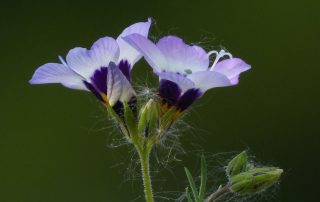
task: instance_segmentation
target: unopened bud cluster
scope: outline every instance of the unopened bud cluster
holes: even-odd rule
[[[230,190],[236,193],[241,194],[251,194],[258,193],[265,190],[279,181],[279,179],[284,170],[276,167],[256,167],[248,161],[248,157],[246,152],[244,151],[232,159],[229,163],[226,169],[226,173],[229,181]]]

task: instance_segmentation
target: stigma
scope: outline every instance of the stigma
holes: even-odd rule
[[[214,68],[219,61],[219,60],[225,56],[227,56],[231,59],[233,58],[232,54],[228,52],[226,52],[223,48],[220,52],[213,50],[215,51],[210,51],[208,54],[208,56],[212,56],[210,55],[215,54],[216,56],[214,61],[211,67],[210,66],[210,71],[213,71]]]

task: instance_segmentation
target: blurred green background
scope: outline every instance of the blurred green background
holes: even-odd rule
[[[151,34],[155,38],[168,34],[179,35],[189,42],[200,42],[205,48],[226,48],[252,65],[252,70],[242,75],[240,85],[234,87],[211,90],[196,104],[185,119],[192,127],[191,131],[184,131],[181,140],[186,153],[179,153],[175,156],[182,161],[169,163],[167,167],[154,168],[154,187],[158,201],[165,201],[167,197],[178,198],[186,184],[182,165],[187,166],[197,175],[199,161],[193,153],[201,153],[200,148],[213,160],[212,168],[219,165],[214,164],[214,154],[247,149],[256,156],[256,160],[264,164],[279,166],[286,170],[281,183],[277,188],[255,201],[318,201],[320,160],[319,155],[319,72],[320,2],[315,0],[296,1],[282,0],[259,1],[255,0],[201,1],[85,1],[7,1],[0,4],[0,49],[1,53],[0,68],[1,81],[0,118],[0,202],[112,202],[143,201],[138,167],[132,157],[133,151],[127,146],[117,147],[118,141],[105,112],[93,96],[84,92],[69,90],[58,85],[30,86],[28,82],[37,66],[49,62],[58,62],[57,55],[65,55],[69,49],[77,46],[88,47],[99,37],[108,36],[116,37],[127,26],[151,16],[155,21]],[[134,71],[134,80],[144,84],[146,75],[151,80],[152,74],[145,62],[140,61]]]

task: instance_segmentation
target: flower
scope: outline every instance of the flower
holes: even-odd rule
[[[133,33],[138,33],[147,38],[152,19],[148,19],[148,21],[136,23],[126,28],[116,40],[110,37],[101,38],[94,43],[90,49],[77,47],[70,50],[66,57],[66,62],[59,56],[61,63],[48,63],[41,66],[36,70],[29,83],[34,84],[60,83],[66,87],[76,89],[90,91],[102,102],[107,105],[114,106],[120,103],[129,102],[135,100],[136,94],[131,85],[130,80],[130,73],[133,66],[142,56],[141,54],[125,42],[122,38]]]
[[[214,51],[207,52],[200,47],[195,45],[191,46],[184,43],[183,40],[175,36],[167,36],[162,38],[155,44],[145,37],[139,34],[132,34],[123,37],[124,40],[141,53],[153,69],[155,74],[159,76],[160,82],[160,90],[159,94],[163,101],[163,106],[167,109],[174,106],[180,111],[187,109],[193,102],[199,98],[208,90],[212,88],[219,87],[230,86],[238,84],[240,73],[250,69],[250,65],[247,64],[242,60],[238,58],[233,58],[231,54],[222,50],[220,52]],[[210,56],[211,54],[216,54],[215,60],[209,68]],[[229,59],[220,60],[225,56],[229,56]]]

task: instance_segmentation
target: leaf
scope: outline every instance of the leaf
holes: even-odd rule
[[[185,167],[185,170],[190,186],[193,193],[193,195],[195,199],[196,202],[200,202],[198,196],[198,192],[193,178],[189,170]]]
[[[192,201],[190,194],[188,186],[186,189],[186,197],[188,201],[189,202],[193,202],[193,199]]]
[[[207,179],[207,166],[206,161],[204,155],[202,155],[201,162],[201,181],[199,193],[199,201],[203,201],[203,200],[205,196],[206,187]]]

